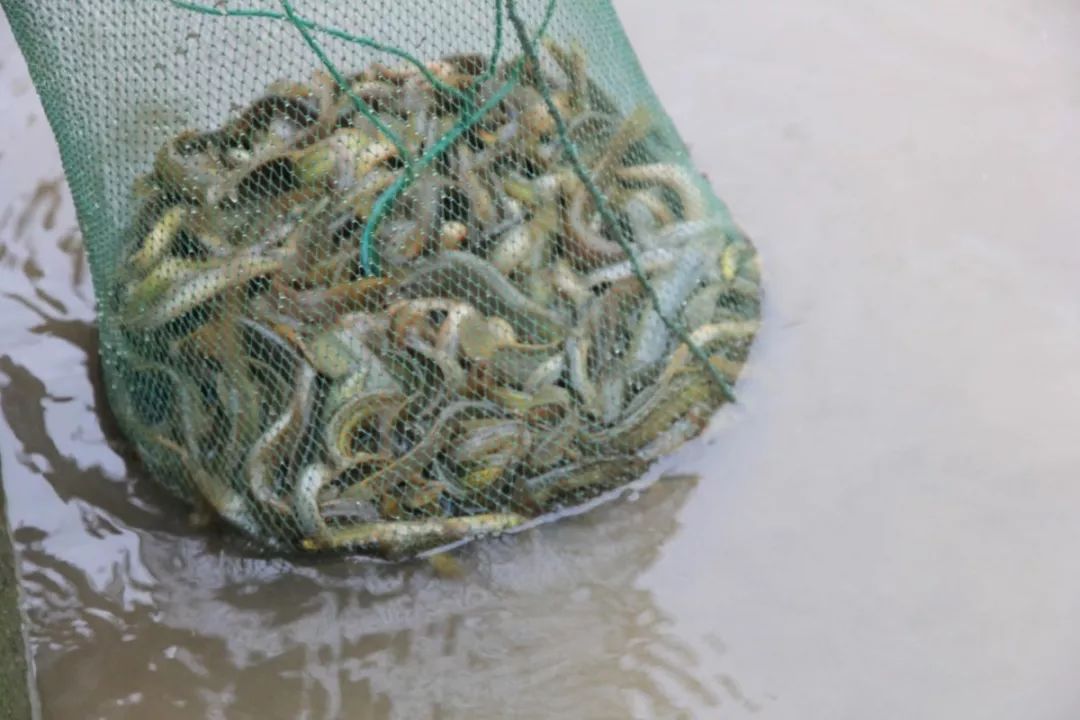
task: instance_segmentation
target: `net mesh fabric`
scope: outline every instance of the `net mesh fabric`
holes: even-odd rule
[[[210,510],[266,547],[285,550],[344,551],[397,559],[483,534],[500,532],[598,496],[640,476],[650,463],[696,435],[731,393],[758,326],[760,310],[758,256],[698,172],[640,69],[611,5],[606,1],[516,0],[195,3],[92,0],[80,4],[3,0],[60,146],[85,238],[97,297],[102,354],[111,407],[151,474],[182,497]]]
[[[0,485],[0,691],[0,720],[23,720],[31,717],[30,681],[24,639],[22,619],[19,606],[18,577],[16,561],[7,523],[4,491]]]

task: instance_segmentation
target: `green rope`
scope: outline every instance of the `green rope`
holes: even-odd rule
[[[342,90],[350,99],[359,111],[377,127],[393,144],[406,164],[406,173],[411,172],[411,154],[404,143],[367,105],[363,100],[353,92],[349,83],[332,62],[312,35],[310,31],[302,24],[293,9],[289,0],[281,0],[281,4],[287,15],[290,22],[294,25],[305,41],[332,76]]]
[[[298,30],[309,47],[360,112],[391,140],[406,163],[405,174],[380,196],[373,207],[361,240],[360,257],[364,274],[370,276],[377,274],[373,259],[374,235],[391,205],[415,180],[416,174],[426,168],[506,97],[517,81],[525,59],[519,60],[511,71],[509,80],[478,110],[474,111],[476,92],[495,74],[504,43],[503,0],[495,0],[496,33],[488,68],[465,93],[438,80],[422,62],[403,50],[379,43],[369,38],[353,35],[337,28],[318,24],[297,15],[288,0],[280,0],[284,13],[257,9],[227,9],[178,0],[170,0],[178,8],[213,16],[258,18],[288,21]],[[312,35],[312,31],[392,54],[409,61],[433,86],[463,100],[462,119],[431,147],[418,161],[414,161],[401,139],[373,113],[364,101],[353,93],[349,84]],[[537,40],[545,34],[553,16],[556,0],[549,0],[543,21],[537,33]]]
[[[517,81],[518,72],[514,72],[509,80],[501,86],[483,106],[462,122],[458,123],[424,154],[416,163],[416,172],[424,170],[452,145],[459,137],[470,129],[502,101],[513,88]],[[381,195],[373,207],[371,217],[365,227],[365,231],[361,245],[361,261],[366,273],[371,266],[372,237],[383,215],[391,204],[410,184],[410,177],[403,175]]]
[[[304,18],[298,18],[299,23],[308,29],[354,44],[366,47],[401,58],[410,64],[430,83],[441,91],[448,93],[461,100],[467,100],[466,93],[439,80],[422,61],[402,49],[380,43],[371,38],[352,34],[338,28],[313,22]],[[203,14],[225,17],[239,17],[271,19],[285,22],[289,19],[286,14],[268,10],[250,9],[241,9],[233,10],[208,6],[181,0],[170,0],[173,5],[179,8]]]
[[[228,16],[269,18],[288,21],[299,31],[305,41],[331,75],[343,93],[347,95],[357,110],[374,124],[378,130],[386,136],[396,148],[406,164],[407,173],[412,160],[407,147],[394,131],[375,115],[363,100],[353,92],[348,82],[324,52],[309,30],[314,24],[295,15],[288,0],[281,0],[285,14],[250,9],[234,10],[204,6],[178,0],[171,0],[174,6],[195,12],[222,17]]]
[[[493,77],[497,70],[497,64],[502,51],[504,34],[503,0],[495,0],[495,40],[489,61],[487,70],[479,77],[475,80],[470,89],[470,94],[475,97],[475,95],[484,84]]]
[[[520,73],[525,63],[526,58],[522,58],[515,63],[510,73],[509,78],[483,107],[468,118],[464,118],[443,136],[423,157],[417,164],[417,171],[424,169],[450,147],[454,141],[476,124],[506,96],[517,82]],[[374,242],[374,235],[381,223],[383,217],[400,194],[405,191],[414,180],[414,176],[400,178],[379,197],[365,226],[361,242],[361,264],[365,275],[375,275],[377,271],[372,262],[372,250]],[[554,14],[554,10],[557,0],[549,0],[544,19],[537,32],[536,40],[546,33]],[[502,47],[502,30],[497,34],[496,47],[493,57],[496,61]],[[498,27],[502,27],[500,11]],[[501,1],[496,3],[498,9],[501,5]]]
[[[565,155],[571,164],[576,175],[586,188],[606,225],[614,230],[617,242],[627,256],[633,272],[648,294],[653,307],[664,323],[689,349],[696,359],[702,363],[726,400],[733,401],[734,395],[731,386],[698,345],[694,343],[683,325],[665,316],[658,295],[642,269],[637,257],[623,234],[620,224],[612,212],[604,195],[595,184],[581,161],[578,148],[570,138],[565,121],[553,100],[548,82],[539,71],[540,61],[535,48],[535,40],[530,40],[524,23],[517,10],[517,0],[506,0],[509,18],[526,55],[536,70],[537,84],[549,112],[553,116]]]

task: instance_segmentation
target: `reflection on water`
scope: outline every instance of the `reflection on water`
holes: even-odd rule
[[[313,567],[246,559],[195,538],[164,534],[143,541],[103,573],[99,585],[44,547],[41,532],[23,531],[16,536],[24,554],[35,642],[38,646],[42,689],[53,717],[78,717],[89,697],[100,697],[98,711],[111,717],[186,716],[177,709],[205,708],[229,717],[254,717],[272,708],[274,717],[341,717],[344,708],[365,708],[371,717],[448,717],[501,717],[505,707],[517,717],[582,717],[677,716],[687,695],[705,705],[716,699],[694,676],[695,653],[665,632],[666,621],[647,592],[633,587],[634,568],[650,561],[648,548],[674,527],[629,535],[622,522],[638,525],[648,516],[674,513],[686,498],[685,486],[674,482],[655,503],[644,500],[612,525],[612,532],[641,539],[597,558],[569,563],[538,532],[463,555],[470,572],[468,584],[440,580],[423,566],[398,569],[353,564]],[[131,705],[130,716],[114,707],[123,698]],[[536,572],[525,576],[514,569],[523,563]],[[579,533],[578,542],[594,542],[594,537]]]
[[[461,550],[464,578],[441,577],[424,563],[392,568],[341,561],[306,563],[260,558],[227,536],[190,528],[184,510],[143,478],[113,431],[100,393],[90,287],[60,166],[6,29],[0,35],[0,459],[21,567],[45,718],[667,718],[1072,720],[1080,715],[1074,668],[1080,660],[1080,576],[1076,572],[1080,405],[1080,203],[1080,6],[1073,0],[983,0],[714,2],[617,0],[630,34],[695,154],[754,239],[765,260],[768,307],[737,409],[723,413],[706,438],[671,460],[668,470],[702,477],[662,482],[642,495],[548,527]]]

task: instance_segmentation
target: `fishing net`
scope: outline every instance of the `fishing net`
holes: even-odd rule
[[[31,717],[31,706],[29,694],[29,677],[23,637],[22,619],[19,607],[16,562],[12,545],[8,532],[4,490],[0,483],[0,720],[24,720]]]
[[[594,498],[641,476],[650,463],[700,433],[717,408],[729,399],[759,321],[759,271],[755,251],[687,158],[686,149],[654,96],[608,0],[413,0],[174,2],[3,0],[57,137],[88,249],[98,306],[103,363],[112,410],[151,474],[178,494],[243,530],[262,546],[398,558],[515,526]]]

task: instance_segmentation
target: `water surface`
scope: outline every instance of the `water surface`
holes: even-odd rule
[[[983,0],[714,2],[622,0],[617,4],[649,74],[701,165],[761,249],[767,270],[767,317],[736,407],[721,413],[708,435],[665,463],[664,472],[701,478],[664,480],[635,500],[459,552],[465,578],[442,578],[424,563],[389,569],[344,560],[314,564],[255,558],[226,535],[192,529],[181,507],[145,479],[117,436],[99,389],[91,289],[71,204],[48,129],[5,25],[0,45],[0,453],[44,718],[791,718],[956,718],[1070,720],[1080,713],[1074,669],[1080,660],[1078,545],[1080,388],[1080,202],[1080,6],[1068,0]]]

